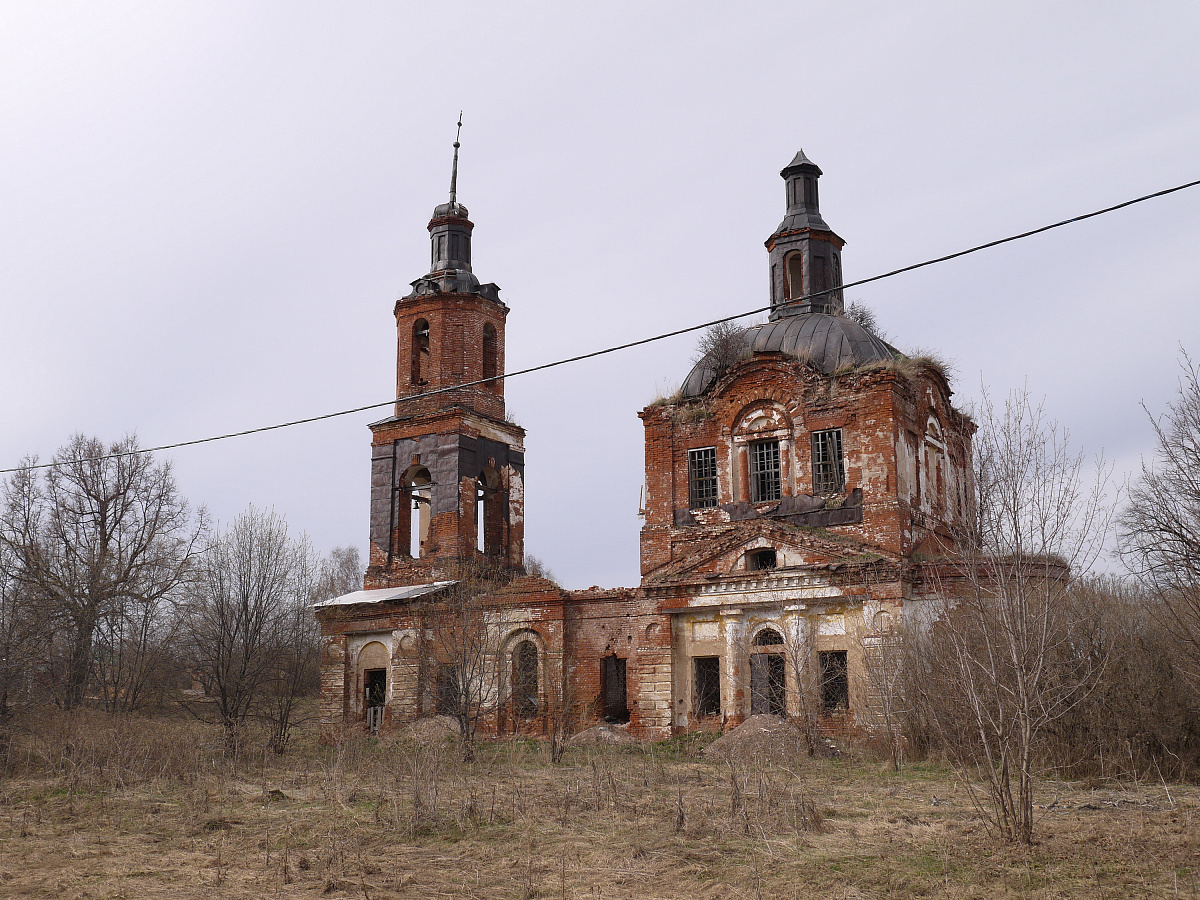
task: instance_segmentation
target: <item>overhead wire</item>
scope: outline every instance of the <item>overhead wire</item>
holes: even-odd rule
[[[27,469],[39,469],[76,462],[90,462],[175,449],[252,435],[411,402],[438,395],[571,364],[671,338],[775,309],[781,306],[797,305],[818,297],[872,283],[1040,234],[1200,185],[1199,179],[1140,196],[1117,204],[951,253],[894,269],[886,272],[794,298],[783,304],[770,304],[666,332],[498,375],[403,396],[380,402],[253,428],[188,440],[90,457],[31,464],[0,469],[0,474],[7,474]]]

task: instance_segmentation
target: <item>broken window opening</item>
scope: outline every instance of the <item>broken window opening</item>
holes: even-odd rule
[[[498,359],[498,347],[496,329],[489,323],[485,323],[483,330],[482,347],[482,379],[494,378],[499,374]],[[494,392],[499,392],[499,380],[486,383],[486,388]]]
[[[812,442],[813,489],[815,494],[835,493],[843,490],[845,484],[842,436],[841,428],[812,433]]]
[[[623,724],[631,720],[627,701],[626,660],[613,655],[601,658],[601,674],[603,715],[606,722]]]
[[[512,703],[515,714],[521,718],[532,718],[538,714],[538,648],[532,641],[524,640],[516,645],[512,658]]]
[[[694,657],[693,662],[694,696],[693,703],[696,716],[716,716],[721,714],[721,701],[719,657]]]
[[[784,654],[776,652],[764,652],[751,655],[751,715],[767,714],[781,716],[786,715],[786,667]]]
[[[747,554],[747,568],[752,571],[762,571],[776,568],[777,564],[777,552],[773,549],[765,549],[751,552]]]
[[[828,711],[849,709],[848,673],[847,652],[843,651],[822,651],[818,652],[822,681],[822,706]]]
[[[430,353],[430,332],[429,323],[423,319],[418,319],[413,326],[411,353],[411,384],[416,385],[427,384],[428,364]]]
[[[689,508],[706,508],[718,506],[718,489],[716,452],[715,447],[688,450],[689,482]]]
[[[751,503],[777,501],[781,499],[781,460],[778,440],[769,440],[750,443],[750,477]]]
[[[788,299],[796,299],[803,296],[803,261],[802,254],[798,251],[789,255],[786,260],[786,295]]]

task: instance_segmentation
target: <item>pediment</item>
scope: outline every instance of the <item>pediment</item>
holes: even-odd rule
[[[699,542],[690,551],[648,574],[643,581],[648,585],[704,578],[747,574],[745,560],[748,553],[768,549],[774,550],[778,559],[776,572],[828,569],[841,564],[865,563],[889,556],[873,545],[850,537],[836,536],[765,519],[758,519],[740,523],[724,534]]]

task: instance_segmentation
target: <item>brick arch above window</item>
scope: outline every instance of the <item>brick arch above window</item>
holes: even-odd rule
[[[757,436],[773,435],[783,432],[790,433],[793,428],[793,421],[787,410],[777,402],[760,400],[743,408],[738,414],[734,421],[733,433],[736,438],[751,439]]]

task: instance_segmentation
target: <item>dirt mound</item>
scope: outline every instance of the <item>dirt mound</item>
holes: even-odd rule
[[[785,759],[808,754],[808,748],[802,732],[784,717],[763,714],[749,717],[744,723],[725,734],[705,748],[702,752],[703,756],[711,760],[732,759],[738,761],[767,758],[772,759]]]
[[[452,738],[457,739],[460,735],[460,727],[457,719],[451,716],[439,715],[419,719],[407,726],[402,732],[402,736],[410,738],[421,744],[429,744],[438,743]]]
[[[638,746],[638,740],[629,733],[626,726],[601,724],[573,735],[567,742],[567,747],[610,746]]]

